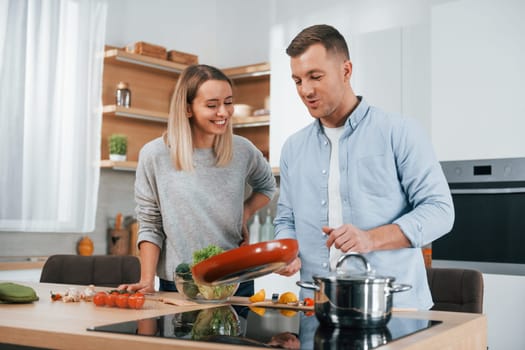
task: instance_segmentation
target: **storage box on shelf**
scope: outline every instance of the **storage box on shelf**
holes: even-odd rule
[[[103,112],[104,116],[102,127],[102,158],[101,167],[117,170],[135,170],[140,149],[146,143],[162,134],[166,128],[170,99],[179,75],[187,66],[183,64],[127,52],[121,49],[109,48],[105,54],[105,60],[103,82]],[[264,108],[265,99],[269,94],[269,80],[270,72],[268,64],[258,64],[223,70],[234,80],[235,100],[253,106],[254,110]],[[234,132],[250,139],[263,153],[267,158],[269,153],[269,115],[238,117],[233,118]],[[107,160],[109,156],[107,139],[113,132],[128,135],[127,162],[114,162]],[[122,81],[127,82],[131,91],[131,104],[129,108],[115,105],[115,93],[117,85]]]

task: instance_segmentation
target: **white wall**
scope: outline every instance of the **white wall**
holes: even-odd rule
[[[430,110],[428,102],[430,98],[429,35],[430,4],[426,1],[409,0],[365,2],[356,0],[344,2],[331,0],[320,2],[310,1],[290,0],[278,4],[271,28],[270,39],[270,60],[272,68],[271,95],[270,161],[273,166],[278,166],[281,149],[284,142],[289,135],[310,123],[312,119],[297,95],[291,76],[289,65],[289,58],[285,53],[285,49],[293,37],[304,27],[315,24],[325,23],[335,26],[347,40],[354,69],[351,83],[356,93],[361,94],[371,103],[392,112],[407,113],[419,119],[423,125],[427,127],[430,135]]]
[[[122,47],[138,41],[144,41],[154,44],[165,46],[168,50],[173,49],[199,55],[199,62],[214,65],[222,68],[268,61],[270,2],[263,0],[252,0],[248,2],[241,0],[194,0],[190,1],[176,0],[109,0],[106,44]]]
[[[525,13],[525,2],[518,0],[462,0],[439,5],[432,8],[432,130],[433,140],[440,160],[479,159],[513,157],[525,157],[525,142],[522,134],[525,129],[525,65],[525,23],[522,18]]]

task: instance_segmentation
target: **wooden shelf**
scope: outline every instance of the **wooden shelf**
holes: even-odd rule
[[[174,76],[177,76],[188,66],[183,64],[151,57],[141,55],[127,52],[123,50],[115,49],[112,49],[105,51],[105,62],[110,63],[124,65],[130,65],[134,66],[138,65],[154,71],[168,72]]]
[[[167,123],[168,119],[168,113],[153,111],[130,107],[129,108],[113,105],[108,105],[103,107],[103,111],[104,115],[112,115],[156,122]],[[261,116],[237,117],[232,117],[233,125],[234,128],[267,126],[269,125],[269,115],[265,115]]]
[[[233,124],[233,128],[257,127],[262,126],[269,126],[270,124],[270,116],[268,115],[262,115],[264,116],[260,116],[238,117],[232,117]]]
[[[151,121],[165,123],[167,123],[168,117],[168,113],[154,111],[137,108],[129,107],[124,107],[113,105],[108,105],[103,107],[103,113],[106,115],[112,115]]]
[[[100,167],[102,168],[106,168],[115,170],[128,171],[135,171],[137,167],[138,162],[134,161],[119,161],[119,162],[108,160],[101,160]]]
[[[269,76],[271,71],[270,70],[270,63],[258,63],[260,64],[255,64],[225,69],[223,71],[229,78],[235,80],[235,79],[250,78],[262,76]]]

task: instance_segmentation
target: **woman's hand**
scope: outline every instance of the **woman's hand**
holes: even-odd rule
[[[243,223],[242,228],[242,240],[239,245],[240,246],[248,245],[249,243],[250,235],[248,227],[246,223]]]
[[[132,292],[138,292],[146,294],[151,294],[155,292],[154,280],[153,282],[147,282],[139,281],[138,283],[130,284],[122,284],[118,286],[118,290],[126,290]]]

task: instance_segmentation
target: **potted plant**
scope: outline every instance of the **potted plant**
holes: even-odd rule
[[[122,134],[112,134],[109,138],[109,146],[110,160],[115,161],[126,161],[127,143],[127,136]]]

